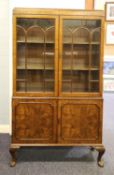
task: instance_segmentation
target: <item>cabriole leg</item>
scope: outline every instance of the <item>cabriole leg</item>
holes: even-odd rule
[[[102,159],[103,154],[104,156],[105,150],[104,146],[99,146],[101,147],[96,147],[94,148],[98,151],[98,155],[97,162],[99,167],[104,167],[104,161]]]
[[[10,147],[9,151],[11,155],[11,159],[10,166],[13,167],[16,165],[16,152],[18,148],[19,150],[19,147]]]

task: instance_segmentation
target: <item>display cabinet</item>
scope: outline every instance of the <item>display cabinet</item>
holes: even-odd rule
[[[102,86],[103,52],[104,14],[100,11],[85,11],[50,9],[27,9],[19,8],[13,10],[13,87],[12,110],[12,137],[10,150],[11,156],[12,154],[11,166],[16,165],[16,150],[21,147],[26,146],[84,146],[94,148],[98,151],[98,165],[103,167],[103,162],[101,159],[105,151],[105,149],[102,143],[102,125],[103,121],[102,112],[103,105],[102,98]]]

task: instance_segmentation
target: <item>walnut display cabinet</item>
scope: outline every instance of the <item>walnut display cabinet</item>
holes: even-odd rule
[[[16,162],[16,150],[21,147],[28,146],[82,146],[89,147],[91,150],[96,149],[98,152],[98,159],[97,161],[99,166],[103,166],[103,162],[101,159],[105,151],[105,149],[102,143],[102,126],[103,122],[102,113],[103,104],[102,95],[103,56],[104,20],[104,15],[102,11],[86,11],[55,9],[29,9],[19,8],[13,10],[13,87],[12,110],[12,137],[10,151],[12,157],[11,166],[15,166]]]

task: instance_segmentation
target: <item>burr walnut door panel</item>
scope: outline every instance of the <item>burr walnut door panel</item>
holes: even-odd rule
[[[56,121],[56,101],[47,100],[43,100],[37,101],[39,100],[27,101],[15,101],[14,99],[13,104],[13,141],[17,143],[55,143],[56,141],[56,126],[57,128]]]
[[[101,137],[102,127],[102,110],[101,105],[102,107],[102,101],[100,100],[61,100],[59,103],[59,131],[58,129],[59,141],[61,143],[77,143],[75,144],[82,143],[84,144],[89,143],[101,143],[102,139]]]

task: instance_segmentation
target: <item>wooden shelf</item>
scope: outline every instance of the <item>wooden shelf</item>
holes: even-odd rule
[[[71,44],[76,45],[100,45],[100,42],[77,42],[73,43],[69,42],[63,42],[63,44],[67,44],[70,45],[68,44],[73,45]]]
[[[72,82],[72,80],[64,80],[63,78],[62,82]]]
[[[90,80],[90,82],[95,83],[99,83],[99,80]]]
[[[72,71],[70,70],[75,71],[87,71],[92,70],[90,71],[99,70],[99,68],[95,67],[90,67],[92,68],[86,67],[73,67],[72,69],[69,67],[63,67],[63,72],[64,70],[68,71]]]
[[[44,42],[36,41],[26,41],[28,42],[25,41],[17,40],[17,43],[28,44],[44,44]],[[56,44],[54,42],[48,41],[49,42],[45,42],[45,44]]]
[[[90,44],[96,45],[100,45],[100,42],[93,42]]]
[[[20,82],[24,82],[28,80],[24,79],[16,79],[16,81]]]
[[[28,80],[24,79],[16,79],[17,82],[23,82],[34,83],[38,83],[39,80],[33,81]],[[47,82],[54,82],[54,79],[48,79],[44,78],[46,79],[42,80],[43,83],[44,81]]]
[[[40,65],[38,68],[37,64],[36,66],[27,66],[27,68],[24,67],[26,66],[18,66],[17,69],[20,70],[43,70],[41,71],[48,70],[54,70],[54,68],[50,66],[51,67],[46,67],[45,65],[45,69],[43,65],[42,68]]]
[[[54,79],[46,79],[43,81],[50,82],[54,82]]]

